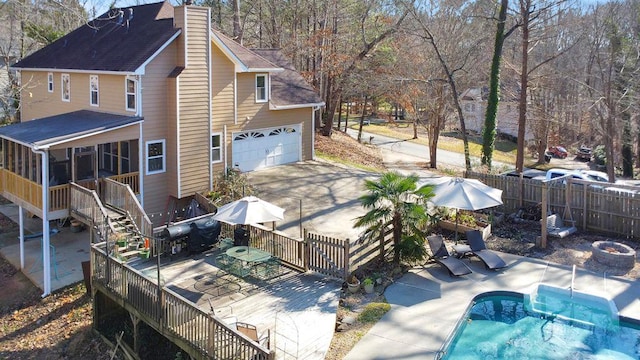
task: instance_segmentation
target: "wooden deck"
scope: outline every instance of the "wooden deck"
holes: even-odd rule
[[[221,270],[216,263],[217,250],[190,257],[177,257],[172,260],[163,258],[160,267],[161,281],[166,287],[191,301],[204,311],[214,311],[215,315],[229,323],[242,322],[256,325],[259,336],[270,332],[270,347],[276,351],[276,359],[324,359],[334,333],[336,317],[341,288],[341,281],[310,273],[301,273],[281,266],[279,273],[258,277],[249,276],[241,278]],[[157,278],[157,268],[155,260],[132,264],[150,278]]]

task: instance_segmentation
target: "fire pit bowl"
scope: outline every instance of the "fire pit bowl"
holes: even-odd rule
[[[592,258],[603,265],[620,268],[633,268],[636,260],[636,251],[624,244],[611,241],[597,241],[592,244]]]

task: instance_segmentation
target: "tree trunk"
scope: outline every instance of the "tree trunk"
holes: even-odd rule
[[[347,101],[347,105],[345,121],[344,130],[345,134],[347,132],[349,116],[350,112],[350,101]]]
[[[341,118],[343,105],[342,100],[342,98],[340,98],[338,102],[338,126],[337,124],[338,131],[341,127]]]
[[[362,113],[360,120],[359,128],[357,138],[358,142],[361,142],[362,131],[363,127],[364,120],[366,113],[366,107],[368,99],[368,96],[365,95],[363,106]]]
[[[241,44],[242,44],[242,30],[240,24],[240,0],[233,0],[233,10],[234,8],[233,17],[233,36],[235,41]]]
[[[519,100],[518,134],[517,142],[516,165],[516,171],[522,173],[524,166],[524,148],[526,123],[527,101],[528,77],[528,64],[529,42],[529,38],[530,0],[520,0],[522,20],[522,55],[521,78],[521,88]]]
[[[492,163],[492,155],[495,147],[496,127],[496,120],[499,101],[500,83],[500,66],[504,41],[504,33],[507,15],[508,0],[501,0],[499,15],[494,44],[494,50],[491,67],[490,78],[490,84],[487,107],[485,117],[485,124],[483,132],[483,142],[481,163],[491,169]]]
[[[403,231],[402,223],[402,219],[399,213],[395,213],[392,221],[393,223],[393,229],[394,251],[394,264],[400,264],[400,245],[402,238],[402,229]]]
[[[623,121],[622,144],[622,148],[621,152],[622,156],[622,160],[623,176],[631,178],[633,177],[633,157],[631,127],[631,121],[629,112],[626,109],[622,114]]]

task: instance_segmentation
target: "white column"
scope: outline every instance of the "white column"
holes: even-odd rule
[[[51,285],[50,242],[50,234],[48,214],[49,202],[49,193],[48,189],[49,185],[49,160],[48,151],[40,151],[42,162],[42,237],[43,281],[43,292],[42,297],[45,297],[51,294]]]
[[[24,261],[25,261],[24,252],[24,223],[23,210],[22,206],[19,206],[19,240],[20,262],[20,270],[24,270],[25,266]]]

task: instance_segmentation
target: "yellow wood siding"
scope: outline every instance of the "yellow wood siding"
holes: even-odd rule
[[[125,75],[116,75],[94,74],[99,76],[99,106],[91,106],[89,98],[89,78],[91,74],[62,72],[53,72],[54,91],[50,93],[47,89],[47,81],[48,71],[28,71],[24,70],[21,75],[24,86],[21,93],[22,109],[22,122],[84,109],[128,115],[135,115],[135,112],[125,111]],[[61,77],[63,73],[70,74],[70,102],[62,101],[61,88]]]
[[[209,89],[209,37],[209,16],[208,9],[188,6],[184,8],[187,12],[186,29],[186,69],[178,76],[178,118],[179,133],[178,138],[180,193],[181,197],[190,196],[199,191],[210,188],[209,175],[210,132],[209,123],[210,96]]]
[[[167,168],[172,169],[175,173],[167,179],[168,183],[167,184],[170,195],[177,197],[178,190],[177,157],[178,152],[177,145],[177,87],[178,80],[176,77],[167,78],[166,96],[167,104],[167,132],[168,136],[166,145],[168,154],[172,154],[167,159]],[[175,49],[179,48],[177,44]]]
[[[223,128],[223,124],[229,126],[234,124],[234,76],[235,68],[233,63],[229,60],[226,57],[218,47],[214,45],[212,48],[212,128],[216,131],[222,132]]]
[[[146,175],[146,141],[166,140],[165,145],[169,143],[169,139],[176,133],[168,131],[168,125],[174,120],[169,117],[168,104],[174,96],[170,94],[167,88],[167,77],[175,67],[177,48],[176,44],[171,44],[160,54],[146,66],[146,71],[139,84],[142,88],[142,116],[144,117],[142,146],[143,150],[143,163],[140,167],[144,183],[144,208],[154,225],[159,225],[162,221],[168,195],[175,194],[176,173],[175,160],[176,153],[165,147],[166,161],[166,171],[162,173]]]

